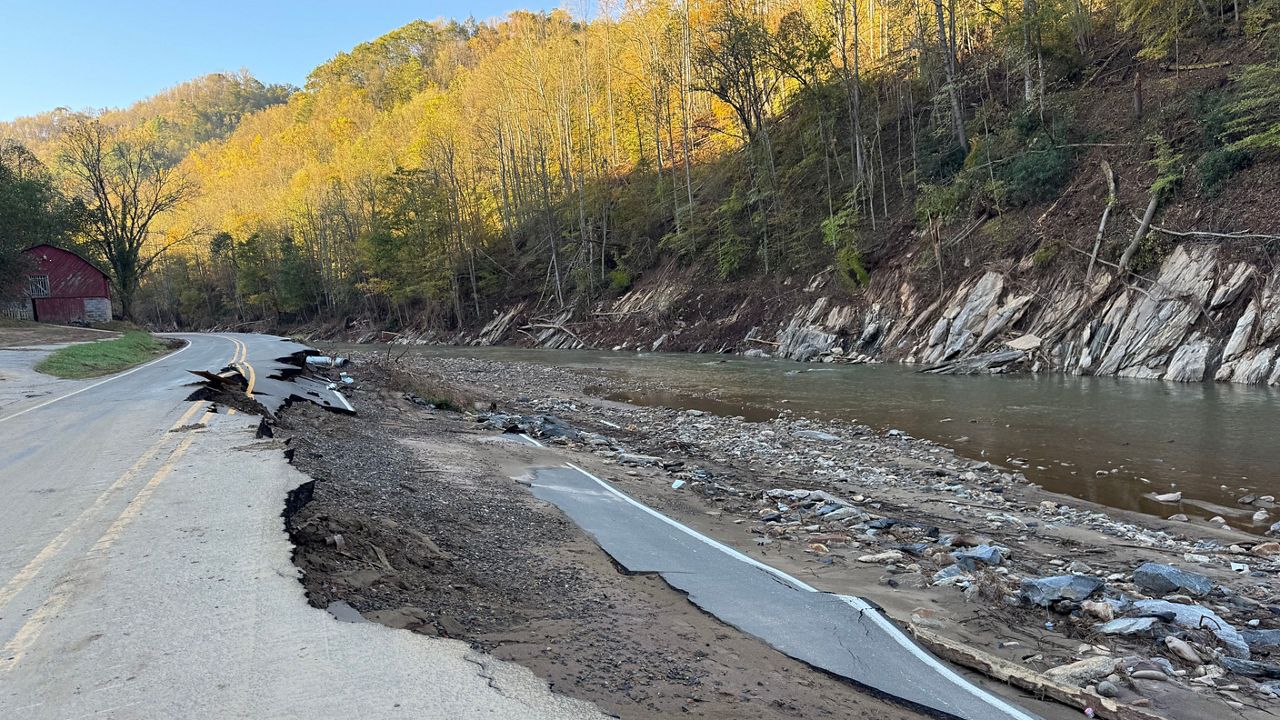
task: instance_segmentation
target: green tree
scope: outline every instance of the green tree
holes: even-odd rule
[[[45,166],[21,145],[10,141],[0,142],[0,295],[4,293],[19,276],[21,268],[21,251],[27,247],[41,243],[64,243],[78,225],[81,209],[66,200],[57,190]]]

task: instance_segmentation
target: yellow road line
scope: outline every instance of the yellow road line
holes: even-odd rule
[[[60,532],[12,578],[0,590],[0,608],[4,607],[18,594],[22,592],[45,567],[97,513],[103,509],[113,495],[130,482],[160,451],[168,439],[168,432],[148,448],[124,473],[95,499],[75,520]],[[201,409],[202,404],[194,404],[168,429],[171,431],[184,426],[196,412]],[[247,354],[247,346],[232,338],[225,338],[231,341],[236,348],[232,358],[233,364],[240,353],[240,348],[244,347]]]
[[[58,616],[74,596],[76,583],[82,573],[73,572],[57,585],[51,595],[25,622],[0,652],[0,671],[8,671],[15,667],[40,636],[50,620]],[[188,434],[126,507],[81,562],[94,554],[107,550],[119,537],[127,526],[135,519],[161,482],[172,472],[177,461],[183,456],[194,440],[194,435]],[[198,422],[203,422],[211,415],[207,411]]]
[[[19,593],[42,571],[44,567],[72,538],[87,523],[107,504],[111,496],[133,479],[143,467],[151,461],[163,446],[168,438],[167,434],[157,441],[113,483],[96,498],[93,503],[51,541],[8,582],[0,591],[0,609]],[[197,404],[190,407],[174,424],[170,430],[182,427],[201,406]]]
[[[252,365],[246,359],[242,362],[248,373],[248,384],[246,390],[246,395],[251,398],[253,397],[253,392],[256,381],[256,372]]]
[[[233,356],[232,365],[238,366],[242,373],[246,376],[247,384],[245,392],[248,397],[252,398],[255,385],[256,385],[256,372],[251,363],[247,361],[248,351],[247,344],[236,338],[224,336],[234,344],[237,348],[237,353]]]

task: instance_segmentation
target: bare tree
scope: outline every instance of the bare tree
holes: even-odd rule
[[[153,226],[158,217],[178,207],[194,196],[195,188],[179,171],[165,163],[158,145],[147,140],[126,138],[93,116],[79,116],[68,123],[62,132],[59,160],[72,182],[72,190],[87,208],[85,242],[108,264],[124,318],[132,318],[133,303],[142,278],[161,255],[175,245],[188,239],[189,235],[152,242]]]
[[[958,85],[958,74],[955,41],[955,14],[954,5],[950,8],[951,24],[951,31],[948,35],[948,25],[942,0],[935,0],[935,6],[940,49],[943,56],[943,62],[946,79],[946,87],[950,100],[953,129],[958,146],[967,153],[969,149],[965,131]]]

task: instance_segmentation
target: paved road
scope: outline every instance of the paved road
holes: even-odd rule
[[[463,643],[426,638],[372,624],[345,624],[306,604],[280,516],[286,492],[305,479],[290,467],[271,441],[254,441],[255,417],[207,412],[208,404],[186,402],[194,378],[186,370],[218,370],[236,361],[251,375],[288,349],[284,340],[254,335],[191,335],[187,347],[156,362],[104,380],[29,384],[23,393],[11,389],[32,378],[21,371],[37,354],[0,353],[0,491],[0,718],[423,718],[599,718],[592,707],[554,695],[526,670],[476,654]]]
[[[574,464],[534,469],[529,484],[535,495],[558,506],[601,545],[617,562],[631,572],[659,574],[703,610],[803,662],[851,680],[872,692],[901,700],[932,715],[967,720],[1037,720],[1035,715],[967,681],[904,634],[876,607],[861,598],[824,593],[795,578],[725,546],[636,501]]]

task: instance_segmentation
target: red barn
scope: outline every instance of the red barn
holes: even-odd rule
[[[42,243],[27,249],[23,252],[31,264],[26,285],[26,294],[29,299],[32,320],[66,324],[109,322],[111,318],[110,283],[106,274],[74,252]]]

